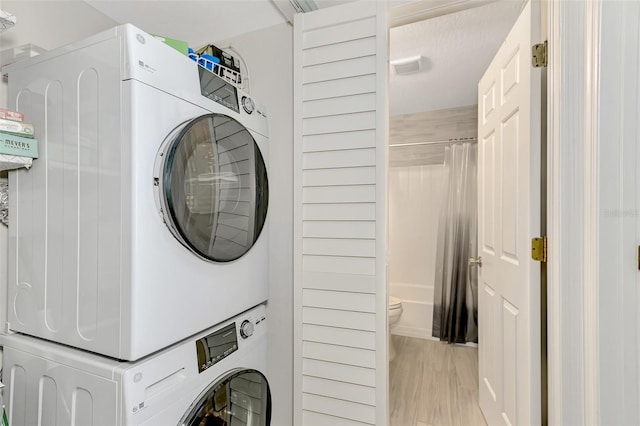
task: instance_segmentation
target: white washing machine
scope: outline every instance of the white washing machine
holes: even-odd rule
[[[271,413],[271,396],[266,374],[266,332],[267,328],[264,305],[260,306],[178,344],[136,362],[123,362],[66,346],[19,334],[0,337],[4,348],[3,382],[7,385],[4,391],[9,423],[13,426],[26,426],[46,424],[93,426],[139,425],[236,426],[269,426]]]
[[[132,25],[123,25],[85,40],[3,68],[8,73],[10,107],[24,113],[26,121],[35,123],[40,155],[31,168],[10,173],[10,198],[8,318],[9,329],[121,359],[136,360],[259,304],[268,298],[267,166],[268,152],[267,120],[264,108],[249,96],[198,65],[194,61]]]

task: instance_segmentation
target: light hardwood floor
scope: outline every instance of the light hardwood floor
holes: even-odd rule
[[[486,425],[478,404],[478,353],[477,348],[444,344],[442,342],[391,335],[397,352],[396,358],[390,363],[390,412],[391,426],[425,426]]]

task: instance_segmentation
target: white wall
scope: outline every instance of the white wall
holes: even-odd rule
[[[390,167],[388,176],[389,188],[389,294],[401,299],[403,303],[403,313],[399,321],[392,330],[392,333],[411,337],[430,338],[431,332],[436,251],[444,168],[442,164]]]
[[[65,45],[117,25],[117,23],[83,2],[78,0],[72,1],[27,1],[3,0],[0,4],[1,9],[17,16],[17,24],[12,28],[0,34],[0,51],[26,44],[33,44],[48,50]],[[7,79],[3,78],[0,84],[0,107],[7,107]]]
[[[267,107],[270,137],[269,176],[270,197],[269,206],[270,236],[270,293],[268,306],[269,332],[268,374],[272,392],[273,402],[272,425],[292,425],[293,331],[292,291],[293,287],[293,224],[293,189],[292,185],[293,161],[293,60],[292,29],[287,23],[277,26],[253,32],[225,41],[213,43],[220,47],[230,44],[240,52],[249,65],[251,82],[251,94]]]

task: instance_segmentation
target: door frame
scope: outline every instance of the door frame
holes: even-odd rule
[[[549,424],[599,424],[599,403],[598,268],[598,149],[599,82],[601,1],[579,2],[564,2],[557,0],[548,0],[548,29],[549,58],[547,90],[548,107],[547,118],[547,193],[548,267],[547,331]]]

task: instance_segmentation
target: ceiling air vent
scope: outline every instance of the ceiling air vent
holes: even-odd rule
[[[394,72],[399,75],[415,73],[421,71],[422,56],[417,56],[391,61],[390,63],[393,68]]]

